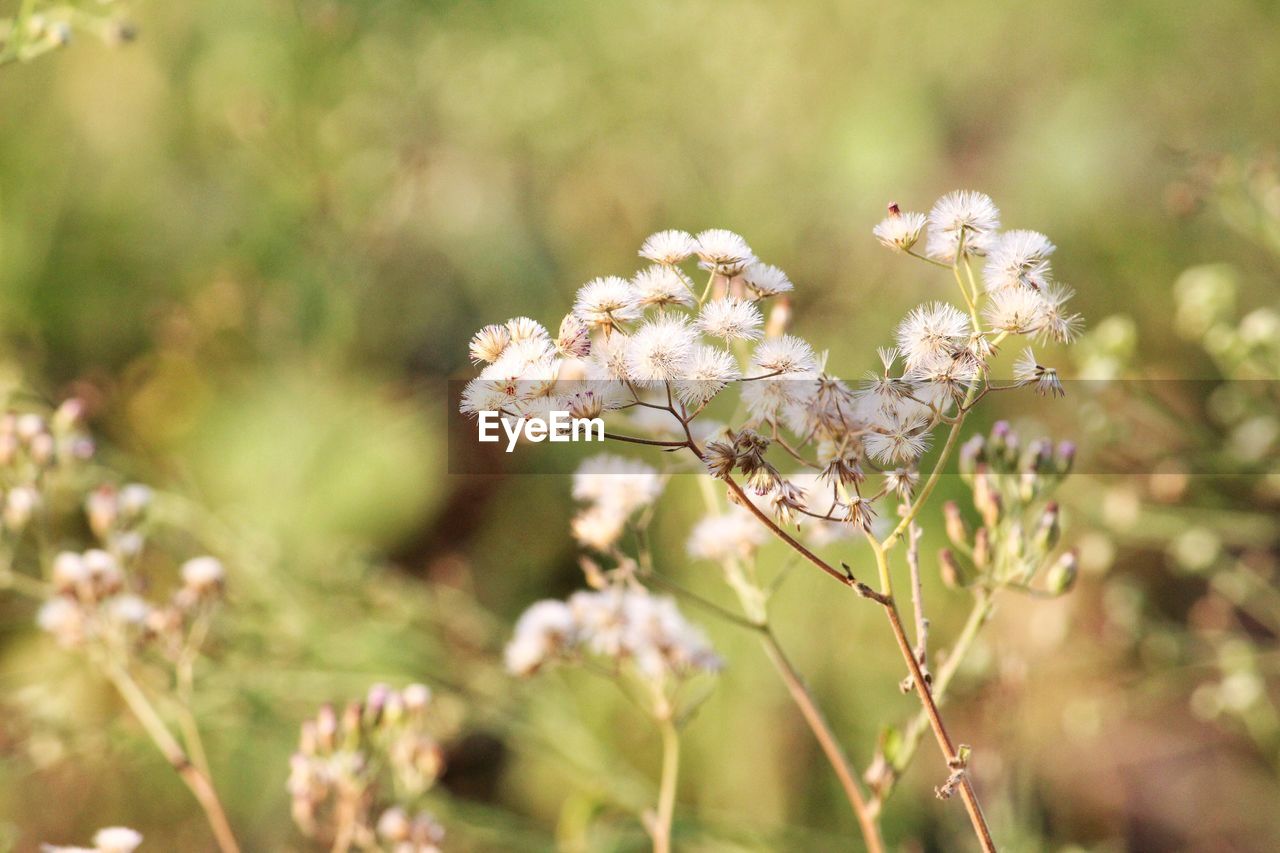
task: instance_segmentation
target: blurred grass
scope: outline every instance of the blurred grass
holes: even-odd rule
[[[360,693],[368,679],[450,670],[450,646],[404,612],[435,605],[412,593],[395,609],[367,590],[390,582],[368,555],[392,552],[411,574],[462,590],[507,621],[531,600],[575,585],[565,483],[536,478],[479,487],[444,475],[444,378],[465,372],[465,340],[478,325],[520,312],[553,322],[579,284],[597,274],[633,272],[638,242],[657,228],[733,227],[797,282],[796,330],[831,351],[833,370],[859,376],[901,312],[946,284],[878,249],[868,231],[890,199],[920,210],[945,190],[966,185],[994,195],[1009,226],[1042,229],[1061,247],[1054,265],[1090,319],[1124,310],[1140,323],[1146,362],[1178,374],[1197,370],[1166,336],[1170,284],[1185,266],[1242,250],[1223,229],[1185,214],[1176,191],[1189,154],[1271,142],[1280,108],[1274,8],[1244,0],[937,4],[706,2],[246,2],[179,4],[134,2],[140,41],[116,51],[88,41],[0,76],[0,338],[27,381],[43,394],[88,393],[121,467],[192,497],[224,519],[240,572],[304,591],[276,614],[267,583],[231,624],[261,644],[237,655],[213,699],[233,807],[259,850],[292,845],[282,788],[293,723],[316,702]],[[833,784],[749,639],[711,625],[734,666],[690,733],[691,764],[681,797],[708,819],[769,837],[786,826],[841,837],[853,828]],[[1025,695],[1010,694],[1007,705],[957,702],[955,729],[978,736],[1000,833],[1047,844],[1023,816],[1046,812],[1043,838],[1122,839],[1120,819],[1044,769],[1088,676],[1058,655],[1052,631],[1033,658],[1037,681],[1070,678],[1076,698],[1047,698],[1020,724]],[[882,630],[861,602],[826,597],[822,580],[797,571],[780,596],[778,625],[861,764],[875,734],[864,721],[909,714]],[[55,760],[36,773],[18,756],[0,763],[0,804],[22,803],[23,827],[83,836],[98,823],[163,824],[189,807],[152,761],[97,738],[77,775]],[[608,780],[573,773],[494,722],[515,750],[494,797],[550,839],[567,790],[593,803]],[[926,754],[889,808],[887,834],[958,845],[951,809],[930,802],[942,768]],[[650,779],[653,739],[602,693],[572,692],[587,729],[623,751]],[[1010,640],[1066,616],[1039,602],[1001,619]],[[27,684],[29,646],[6,633],[7,679]],[[562,706],[535,700],[527,721],[569,734]],[[692,503],[662,521],[666,549],[679,555]],[[133,797],[97,797],[121,780],[163,793],[162,808]],[[281,705],[285,676],[300,661],[312,674],[304,697]],[[1245,264],[1243,301],[1273,287],[1273,268]],[[163,845],[199,844],[199,825],[176,823]],[[945,637],[962,615],[940,605],[935,636]],[[73,808],[31,791],[79,792]],[[716,589],[697,569],[672,568],[698,587]],[[492,653],[502,636],[495,626],[478,646]],[[989,665],[1021,657],[1003,644]]]

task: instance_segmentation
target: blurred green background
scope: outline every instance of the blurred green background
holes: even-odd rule
[[[140,38],[118,49],[85,38],[36,62],[0,68],[0,336],[15,382],[52,399],[83,393],[112,462],[189,500],[231,564],[233,598],[203,695],[219,779],[249,850],[297,848],[283,787],[297,723],[322,701],[360,696],[371,679],[424,679],[463,700],[444,812],[459,843],[481,849],[534,849],[566,837],[603,803],[647,800],[656,742],[613,694],[587,684],[510,685],[493,667],[511,621],[529,602],[579,585],[563,477],[460,478],[446,474],[444,380],[467,374],[466,340],[479,325],[522,313],[555,323],[578,285],[594,275],[633,273],[639,241],[660,228],[731,227],[796,281],[794,331],[830,350],[832,370],[856,378],[907,307],[948,291],[947,282],[882,250],[869,234],[889,200],[919,210],[953,187],[979,188],[997,199],[1006,226],[1041,229],[1060,246],[1054,266],[1091,322],[1120,311],[1137,321],[1142,369],[1176,377],[1210,375],[1212,362],[1168,335],[1173,281],[1190,264],[1233,258],[1244,306],[1274,297],[1275,259],[1202,210],[1191,167],[1205,152],[1250,152],[1273,141],[1280,100],[1279,11],[1244,0],[937,4],[706,2],[137,2],[127,6]],[[1179,671],[1144,659],[1111,635],[1097,576],[1072,600],[1006,605],[951,712],[953,728],[984,757],[980,777],[997,834],[1012,849],[1210,849],[1267,848],[1277,752],[1185,712]],[[31,631],[28,610],[2,603],[0,719],[0,814],[23,844],[85,837],[99,824],[135,824],[161,849],[201,849],[205,831],[184,790],[140,744],[102,685]],[[689,735],[690,764],[680,794],[688,816],[710,828],[699,849],[843,849],[855,828],[830,774],[751,639],[709,624],[732,666]],[[779,597],[777,625],[860,766],[872,752],[877,720],[898,720],[915,707],[897,692],[899,660],[866,602],[825,595],[824,579],[797,572]],[[932,799],[945,769],[926,751],[887,810],[886,836],[950,850],[966,837],[959,805]],[[696,502],[678,499],[658,520],[676,574],[715,595],[715,580],[682,563]],[[964,613],[936,584],[935,637],[946,638]],[[639,828],[617,818],[616,850],[643,844]]]

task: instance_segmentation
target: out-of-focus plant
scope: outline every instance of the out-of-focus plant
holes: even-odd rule
[[[395,853],[437,853],[445,832],[430,814],[420,810],[423,795],[433,787],[443,769],[443,752],[431,729],[431,693],[423,684],[412,684],[398,692],[382,684],[372,686],[365,702],[348,704],[341,714],[330,704],[322,708],[315,719],[303,722],[298,750],[292,758],[289,783],[294,821],[305,835],[338,851],[354,849]]]
[[[95,446],[81,425],[82,404],[71,398],[52,413],[11,411],[0,418],[0,480],[5,490],[0,556],[0,590],[8,589],[40,602],[36,622],[61,645],[83,656],[94,670],[111,683],[157,748],[197,799],[223,852],[239,849],[212,781],[200,733],[191,706],[195,667],[209,634],[225,580],[223,565],[213,557],[200,555],[175,566],[175,556],[155,532],[148,515],[153,491],[140,483],[116,487],[109,472],[91,465]],[[82,543],[81,532],[86,528],[92,542]]]
[[[768,654],[841,781],[869,849],[883,849],[878,823],[881,798],[891,786],[890,758],[880,757],[869,800],[829,727],[783,653],[768,623],[769,582],[758,574],[751,558],[761,541],[771,534],[838,583],[882,607],[922,706],[921,718],[934,733],[949,772],[937,795],[960,794],[983,850],[995,847],[969,773],[970,749],[954,740],[944,723],[927,665],[928,643],[918,570],[917,523],[956,447],[969,412],[988,394],[1033,385],[1042,396],[1062,394],[1058,373],[1026,350],[1014,368],[1014,382],[993,379],[993,361],[1005,341],[1018,335],[1065,343],[1074,338],[1081,320],[1066,307],[1073,291],[1053,281],[1049,258],[1056,247],[1036,231],[1000,231],[999,211],[985,194],[958,191],[940,199],[927,217],[892,206],[873,234],[886,247],[947,271],[961,294],[964,309],[936,301],[917,307],[897,326],[895,347],[880,349],[881,369],[855,390],[826,370],[826,357],[786,330],[791,280],[779,269],[759,261],[744,238],[726,230],[659,232],[645,241],[638,254],[651,264],[631,278],[602,277],[585,284],[556,336],[525,316],[483,328],[470,342],[472,359],[487,365],[462,393],[461,410],[482,420],[498,415],[510,433],[540,422],[546,434],[548,413],[566,411],[579,418],[610,418],[604,437],[665,451],[671,468],[697,474],[711,514],[692,532],[690,554],[719,563],[738,600],[741,614],[678,588],[654,569],[668,558],[648,552],[645,521],[634,516],[656,498],[656,471],[631,471],[614,459],[593,460],[580,470],[574,493],[591,504],[573,520],[574,535],[583,546],[612,560],[611,570],[585,564],[595,586],[643,582],[681,593],[707,610],[760,633]],[[1028,585],[1051,560],[1058,536],[1056,509],[1032,507],[1060,478],[1070,456],[1035,443],[1027,460],[1010,456],[1008,432],[1001,432],[978,468],[979,451],[971,448],[970,476],[984,520],[982,545],[957,536],[980,594],[969,634],[981,628],[990,595],[1001,587]],[[786,529],[813,526],[813,545],[849,535],[866,539],[875,557],[880,589],[858,580],[847,564],[833,565]],[[917,639],[909,640],[895,593],[889,556],[905,542]],[[743,396],[724,424],[699,418],[725,389],[740,382]],[[946,428],[946,439],[926,479],[920,469],[935,430]],[[1048,571],[1053,591],[1065,590],[1072,569],[1070,559]],[[557,608],[556,629],[539,635],[556,639],[579,623]],[[683,266],[694,256],[707,279],[699,289]],[[888,505],[900,519],[883,533],[876,508]],[[616,546],[629,526],[636,534],[638,549],[630,555]],[[895,768],[909,760],[914,743],[892,756]],[[759,304],[779,296],[766,326]],[[1023,526],[1026,513],[1042,512],[1032,528]],[[655,832],[655,849],[666,849],[667,840]],[[973,268],[975,258],[985,258],[980,278]],[[624,412],[629,433],[616,431]],[[525,617],[542,624],[540,608]]]
[[[1098,568],[1114,562],[1117,566],[1105,582],[1111,620],[1136,645],[1163,650],[1162,659],[1184,663],[1184,697],[1196,718],[1235,722],[1273,762],[1280,735],[1280,706],[1274,696],[1280,677],[1273,654],[1280,634],[1280,521],[1280,316],[1280,303],[1242,309],[1244,270],[1232,263],[1208,263],[1186,269],[1174,284],[1173,331],[1198,353],[1200,379],[1147,374],[1135,362],[1136,325],[1125,316],[1110,317],[1082,341],[1082,373],[1106,378],[1139,369],[1138,379],[1121,385],[1124,405],[1092,408],[1093,443],[1106,450],[1123,476],[1090,478],[1071,506],[1097,523],[1085,551]],[[1274,158],[1215,157],[1201,160],[1176,195],[1196,200],[1275,259],[1280,259],[1280,178]],[[1170,602],[1138,584],[1122,565],[1152,561],[1164,567],[1183,594]]]
[[[135,38],[135,28],[121,15],[121,5],[111,0],[90,0],[86,2],[43,2],[39,0],[22,0],[14,16],[0,18],[0,65],[29,61],[68,45],[76,33],[89,34],[111,45],[120,45]]]

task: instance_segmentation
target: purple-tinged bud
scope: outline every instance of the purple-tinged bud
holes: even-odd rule
[[[988,529],[984,527],[976,531],[974,537],[973,560],[975,565],[979,571],[984,571],[990,566],[991,558],[991,548],[990,535]]]
[[[941,579],[946,587],[950,589],[956,589],[964,585],[964,575],[951,549],[941,549],[939,553],[939,566]]]
[[[1064,476],[1069,473],[1073,467],[1077,450],[1075,443],[1068,441],[1062,441],[1057,448],[1057,471],[1060,475]]]
[[[946,532],[949,539],[957,548],[968,549],[972,548],[970,542],[972,531],[970,527],[964,519],[955,501],[946,501],[943,506]]]

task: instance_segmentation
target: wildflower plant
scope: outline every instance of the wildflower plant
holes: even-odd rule
[[[709,515],[690,533],[689,556],[719,564],[739,606],[730,609],[679,587],[656,567],[669,558],[651,553],[645,531],[660,472],[628,470],[619,459],[588,460],[575,479],[575,495],[588,503],[572,523],[590,583],[611,596],[637,595],[638,584],[664,590],[760,635],[763,646],[840,780],[869,848],[882,850],[877,816],[888,786],[873,776],[870,795],[773,631],[767,608],[772,585],[756,567],[756,550],[771,535],[842,586],[882,608],[907,667],[906,685],[920,697],[922,726],[932,730],[948,770],[939,796],[959,792],[983,849],[995,848],[967,768],[970,750],[954,741],[938,708],[941,695],[926,668],[928,645],[919,579],[918,524],[975,406],[990,394],[1030,386],[1044,396],[1062,393],[1056,373],[1027,348],[1011,381],[995,379],[995,359],[1012,337],[1042,346],[1071,342],[1082,322],[1068,307],[1073,291],[1052,279],[1053,244],[1037,231],[1001,231],[999,211],[988,196],[968,191],[944,195],[926,216],[891,206],[872,234],[887,248],[945,271],[959,293],[959,305],[936,298],[910,311],[878,353],[879,369],[850,384],[829,370],[827,355],[786,330],[792,281],[779,269],[761,262],[743,237],[725,230],[657,232],[638,251],[647,265],[629,280],[615,275],[591,280],[580,290],[556,337],[528,317],[481,329],[470,345],[481,372],[463,391],[460,409],[468,416],[490,411],[515,420],[562,408],[582,417],[607,417],[607,438],[660,450],[667,470],[698,472]],[[533,672],[544,659],[570,657],[599,643],[574,613],[571,603],[538,603],[522,619],[508,655],[515,673]],[[1048,554],[1027,551],[1026,531],[1001,514],[986,536],[1002,556],[971,570],[982,588],[1028,582]],[[1051,454],[1026,471],[1007,472],[994,462],[980,474],[984,490],[1010,491],[1009,511],[1040,495],[1059,478],[1061,459]],[[876,565],[877,588],[861,580],[846,563],[832,564],[810,548],[844,539],[867,540]],[[898,604],[891,556],[905,544],[917,639],[909,641]],[[731,386],[742,391],[726,421],[712,421],[707,412]],[[669,846],[669,824],[654,833],[655,850]],[[941,446],[930,470],[921,463],[934,444]],[[635,548],[621,546],[628,529]],[[974,562],[972,544],[962,558]]]
[[[298,750],[293,754],[288,784],[294,821],[304,835],[334,850],[385,851],[389,853],[437,853],[444,836],[443,827],[422,807],[424,795],[433,787],[444,768],[443,751],[433,732],[431,692],[424,684],[412,684],[398,691],[383,684],[374,684],[364,702],[351,702],[340,712],[331,705],[323,706],[314,719],[302,723]]]
[[[159,521],[151,517],[155,494],[143,484],[116,485],[111,473],[93,465],[94,443],[82,426],[82,403],[72,398],[51,413],[12,411],[0,417],[0,484],[4,488],[3,529],[0,533],[0,589],[22,594],[39,604],[34,621],[59,645],[82,658],[113,687],[153,743],[198,800],[221,851],[236,851],[238,846],[214,786],[192,705],[196,666],[212,630],[225,585],[224,566],[212,556],[175,554],[158,535]]]

